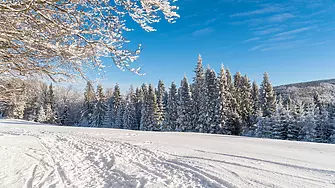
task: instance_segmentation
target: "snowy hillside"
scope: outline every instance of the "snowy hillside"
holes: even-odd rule
[[[12,188],[35,187],[296,187],[335,187],[335,145],[284,141],[230,136],[189,133],[144,132],[121,130],[67,127],[51,126],[16,120],[0,120],[0,187]]]

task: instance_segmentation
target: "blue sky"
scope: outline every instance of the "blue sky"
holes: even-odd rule
[[[322,79],[334,78],[335,72],[335,0],[279,0],[275,1],[265,0],[181,0],[175,3],[180,7],[178,12],[181,17],[175,24],[170,24],[163,20],[159,23],[154,25],[156,32],[147,33],[131,22],[128,22],[135,30],[125,36],[134,44],[142,43],[143,50],[134,66],[141,66],[147,76],[138,76],[128,72],[122,72],[115,67],[107,68],[104,80],[100,81],[106,87],[111,87],[118,83],[124,90],[131,85],[137,86],[142,83],[151,83],[157,85],[157,81],[162,78],[167,86],[174,80],[178,85],[184,74],[191,80],[196,63],[198,54],[202,55],[206,68],[208,64],[218,72],[222,63],[234,73],[238,71],[249,76],[252,80],[261,81],[263,72],[268,72],[274,85]],[[111,65],[111,60],[104,60],[104,64]]]

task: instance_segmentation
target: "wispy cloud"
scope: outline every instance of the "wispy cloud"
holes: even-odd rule
[[[297,29],[285,32],[283,32],[275,35],[278,36],[284,36],[294,34],[299,33],[310,30],[312,28],[310,27],[306,27],[298,29]]]
[[[242,42],[246,43],[260,40],[262,38],[258,37],[253,37],[255,38],[251,38]]]
[[[271,13],[280,12],[286,10],[282,7],[276,6],[266,6],[268,7],[264,7],[264,8],[252,11],[236,13],[229,16],[232,17],[240,17],[245,16],[258,15],[262,14]]]
[[[195,36],[200,36],[209,34],[215,31],[212,27],[208,27],[208,28],[201,29],[193,32],[192,35]]]
[[[294,38],[297,36],[288,35],[290,36],[277,37],[268,39],[267,41],[271,42],[282,41],[289,40]]]
[[[283,14],[279,14],[269,17],[268,20],[270,22],[283,22],[287,20],[296,17],[290,13],[281,13]]]
[[[268,29],[257,31],[254,32],[255,35],[265,35],[273,33],[279,32],[283,30],[283,28],[270,28]]]

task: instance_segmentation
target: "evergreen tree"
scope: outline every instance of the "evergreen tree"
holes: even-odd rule
[[[271,119],[273,123],[272,127],[270,127],[266,130],[270,130],[272,133],[272,137],[276,139],[281,139],[285,140],[287,137],[288,131],[288,127],[291,122],[291,118],[289,112],[284,108],[283,101],[281,97],[279,97],[278,100],[276,109],[276,113],[272,115],[270,119]]]
[[[162,125],[164,121],[165,114],[165,110],[166,106],[164,105],[164,101],[163,101],[165,97],[165,88],[164,84],[162,80],[159,80],[158,84],[157,93],[157,114],[158,126],[162,126]]]
[[[163,127],[163,131],[172,131],[176,130],[176,125],[178,124],[177,119],[178,121],[178,100],[177,87],[175,83],[173,82],[172,82],[169,94],[167,105],[166,120],[165,126]]]
[[[97,87],[96,99],[97,99],[95,106],[93,115],[92,116],[92,126],[97,127],[103,127],[105,120],[106,115],[107,107],[105,103],[105,98],[102,85],[100,83]]]
[[[124,126],[124,118],[123,118],[125,110],[126,103],[121,97],[121,100],[117,108],[116,115],[115,123],[113,127],[114,128],[122,129],[126,128]]]
[[[144,93],[142,89],[143,88],[138,88],[136,89],[135,100],[135,104],[136,120],[136,128],[134,129],[139,130],[140,130],[141,119],[142,113],[141,115],[144,102]]]
[[[207,109],[206,125],[203,130],[203,132],[210,133],[219,133],[221,130],[221,124],[219,116],[219,91],[217,79],[216,74],[213,69],[208,68],[206,71],[205,84],[206,82],[206,111]]]
[[[141,130],[152,131],[158,131],[159,129],[159,127],[157,123],[158,122],[157,115],[157,111],[158,109],[157,104],[157,100],[155,92],[153,86],[150,84],[148,88],[149,89],[144,89],[145,91],[144,104],[142,109],[141,126]]]
[[[124,129],[135,130],[136,130],[138,126],[137,125],[136,112],[135,103],[134,97],[135,99],[135,95],[132,87],[131,87],[129,92],[126,98],[125,110],[123,115],[123,119]]]
[[[313,103],[309,105],[308,105],[307,109],[304,113],[304,117],[302,125],[303,125],[301,131],[299,135],[300,138],[299,139],[303,141],[305,141],[314,142],[316,138],[316,128],[315,109],[315,104]]]
[[[206,90],[205,83],[205,74],[204,70],[201,56],[199,54],[198,59],[197,66],[195,70],[195,76],[193,79],[194,82],[192,86],[192,90],[193,108],[193,123],[197,132],[204,132],[206,123],[206,99],[205,94]]]
[[[87,82],[86,89],[85,87],[84,99],[84,103],[82,115],[82,120],[81,122],[82,126],[91,126],[92,122],[92,116],[94,112],[94,106],[95,100],[96,100],[93,86],[91,82]]]
[[[261,85],[261,99],[262,111],[263,117],[271,117],[276,111],[276,98],[275,93],[273,89],[272,85],[270,82],[269,77],[267,73],[264,73],[263,81]]]
[[[251,84],[249,79],[246,74],[245,76],[242,77],[240,94],[241,98],[240,109],[240,113],[242,120],[243,128],[246,130],[250,130],[252,125],[252,117],[254,113],[253,112],[253,104],[252,91]]]
[[[255,80],[252,85],[252,89],[251,93],[252,99],[252,106],[251,123],[252,127],[250,127],[249,131],[251,131],[250,133],[255,131],[256,126],[257,122],[262,115],[260,99],[260,95],[259,88]]]
[[[226,70],[227,86],[227,94],[226,98],[227,102],[227,109],[228,109],[226,126],[224,130],[224,133],[227,134],[240,135],[242,131],[242,123],[241,118],[239,114],[238,107],[239,109],[238,103],[236,97],[236,91],[232,78],[231,74],[229,69]]]
[[[45,111],[42,105],[41,105],[38,112],[37,121],[43,123],[47,120],[46,119]]]
[[[227,117],[228,111],[228,101],[227,103],[228,90],[227,79],[225,71],[223,64],[221,67],[220,74],[218,79],[219,91],[219,100],[218,104],[219,106],[219,123],[221,127],[220,133],[224,133],[226,128]]]
[[[38,109],[39,111],[38,104],[38,97],[36,96],[32,97],[26,104],[24,110],[24,119],[28,120],[29,121],[35,121],[37,119]]]
[[[69,110],[67,105],[65,105],[61,116],[60,119],[60,121],[61,125],[65,126],[69,126],[70,125],[69,114]]]
[[[179,88],[179,92],[178,119],[178,126],[176,130],[185,132],[188,131],[194,131],[194,129],[192,121],[192,110],[193,106],[192,105],[191,90],[187,79],[185,74],[183,81],[182,79],[181,83],[181,87]]]
[[[112,95],[111,104],[111,109],[112,113],[111,118],[112,116],[111,124],[113,128],[120,128],[120,123],[123,122],[119,119],[119,121],[117,124],[117,118],[120,118],[123,116],[119,117],[121,114],[119,113],[122,113],[122,108],[120,111],[119,108],[120,108],[122,99],[119,85],[117,83],[114,88],[113,97]]]

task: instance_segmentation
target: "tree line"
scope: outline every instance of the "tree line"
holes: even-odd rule
[[[238,72],[232,75],[229,69],[222,66],[218,74],[209,67],[205,69],[200,55],[199,55],[192,84],[189,82],[186,76],[181,80],[179,88],[174,81],[168,89],[160,79],[157,86],[144,84],[136,88],[131,87],[125,95],[121,94],[120,87],[116,84],[113,89],[109,88],[104,91],[103,86],[99,84],[95,90],[92,82],[87,82],[83,97],[79,97],[80,93],[72,89],[59,87],[55,89],[52,85],[48,86],[42,83],[40,89],[33,89],[36,84],[26,84],[23,94],[12,97],[3,110],[3,114],[8,117],[31,120],[39,122],[73,126],[112,128],[151,131],[172,131],[235,135],[241,135],[288,140],[334,143],[335,139],[334,122],[335,117],[334,104],[324,104],[316,92],[312,103],[306,103],[286,97],[277,96],[269,79],[268,73],[264,73],[263,80],[259,87],[256,82],[251,82],[247,75],[243,75]]]

